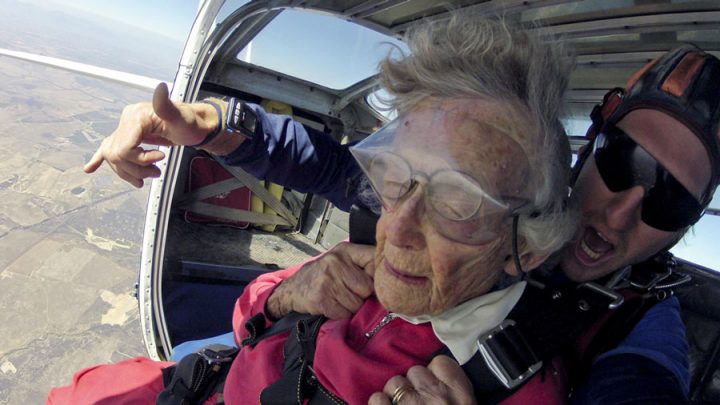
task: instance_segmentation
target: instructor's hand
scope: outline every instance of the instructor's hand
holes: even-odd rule
[[[406,376],[394,376],[388,380],[382,392],[374,393],[369,400],[369,405],[412,405],[435,404],[468,405],[477,405],[471,383],[458,363],[449,357],[440,355],[434,358],[427,367],[417,366],[410,368]]]
[[[160,169],[154,164],[166,157],[163,152],[153,149],[144,149],[139,145],[144,144],[168,146],[173,145],[196,145],[203,141],[207,135],[217,127],[218,119],[217,114],[212,106],[204,103],[174,103],[170,101],[167,86],[163,83],[156,87],[152,103],[141,103],[130,105],[124,108],[117,129],[104,141],[84,168],[85,173],[94,173],[105,160],[119,177],[138,188],[143,186],[143,179],[160,176]]]
[[[280,283],[269,298],[266,305],[266,314],[277,320],[291,311],[316,315],[323,315],[330,319],[345,319],[351,317],[374,291],[373,282],[373,260],[375,247],[344,242],[337,245],[316,260],[307,263],[292,276]]]

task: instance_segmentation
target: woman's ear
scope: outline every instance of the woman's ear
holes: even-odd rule
[[[549,256],[548,254],[543,255],[528,252],[520,254],[520,260],[523,272],[527,273],[541,265]],[[511,255],[510,260],[505,261],[504,271],[508,274],[512,276],[518,276],[519,273],[516,267],[515,261]]]
[[[527,244],[522,237],[518,239],[518,249],[520,257],[520,263],[522,267],[522,271],[526,273],[540,266],[551,254],[540,254],[529,251]],[[519,272],[516,266],[515,260],[511,252],[505,257],[504,264],[504,271],[511,276],[518,276]]]

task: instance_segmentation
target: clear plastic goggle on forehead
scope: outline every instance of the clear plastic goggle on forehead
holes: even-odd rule
[[[449,148],[449,142],[444,142],[440,133],[446,126],[436,120],[415,123],[422,134],[412,130],[402,135],[402,142],[397,139],[398,129],[415,117],[398,117],[350,149],[381,201],[386,211],[390,212],[401,207],[403,203],[411,199],[416,193],[421,192],[430,222],[440,234],[456,242],[475,245],[487,243],[497,238],[504,229],[502,225],[508,218],[530,209],[530,202],[525,199],[500,195],[487,179],[478,178],[478,174],[472,175],[461,170],[464,166],[455,161]],[[442,162],[438,164],[427,164],[427,162]],[[428,137],[438,137],[426,142]]]

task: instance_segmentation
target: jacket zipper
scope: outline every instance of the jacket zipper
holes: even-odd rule
[[[365,333],[366,338],[369,339],[376,335],[383,327],[389,323],[394,319],[398,316],[397,315],[392,313],[388,313],[385,317],[383,317],[380,321],[373,329],[368,332]]]

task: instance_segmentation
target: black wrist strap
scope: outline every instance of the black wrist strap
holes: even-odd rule
[[[216,129],[207,135],[205,139],[201,142],[197,144],[189,146],[195,147],[199,147],[207,144],[217,137],[221,132],[223,125],[224,121],[222,111],[220,105],[212,101],[204,100],[200,102],[202,103],[209,104],[215,108],[218,118],[218,123]]]

